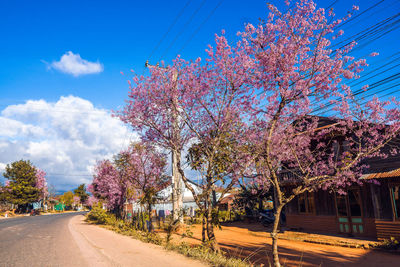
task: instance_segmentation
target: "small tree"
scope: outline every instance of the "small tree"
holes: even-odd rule
[[[49,193],[46,178],[45,179],[46,174],[44,171],[38,168],[36,168],[36,182],[35,187],[39,189],[40,190],[39,199],[40,200],[45,200],[49,195]]]
[[[4,186],[0,186],[0,203],[5,203],[7,198],[6,195],[6,187]]]
[[[218,204],[225,194],[231,190],[247,167],[251,157],[245,153],[247,146],[244,138],[247,134],[247,126],[244,115],[248,99],[245,94],[248,90],[246,82],[248,78],[246,72],[247,66],[241,64],[243,59],[236,48],[230,47],[223,36],[215,36],[216,43],[215,48],[210,46],[208,51],[208,57],[203,64],[200,58],[193,62],[182,67],[180,83],[178,88],[181,92],[182,97],[180,102],[181,118],[185,124],[191,144],[187,158],[191,168],[197,171],[202,177],[201,183],[197,185],[198,191],[193,186],[194,182],[185,175],[183,166],[179,163],[179,169],[186,187],[191,191],[198,206],[203,214],[203,233],[206,226],[208,242],[214,250],[219,251],[219,247],[214,234],[214,225],[218,220],[212,217],[217,211]],[[215,192],[217,186],[223,190],[218,198]]]
[[[128,150],[120,153],[116,158],[116,165],[124,168],[127,175],[129,186],[131,188],[135,191],[139,203],[146,205],[149,218],[149,230],[152,231],[152,207],[160,198],[158,195],[159,192],[170,184],[170,177],[165,175],[166,163],[166,156],[155,149],[154,147],[147,143],[135,143],[130,146]]]
[[[172,176],[174,179],[172,190],[173,220],[183,220],[181,209],[182,209],[182,179],[178,170],[178,166],[181,162],[182,151],[190,138],[186,130],[186,126],[181,119],[181,113],[180,102],[185,95],[184,91],[179,90],[182,65],[186,63],[178,57],[174,62],[173,66],[167,68],[161,67],[154,67],[150,68],[150,77],[136,76],[129,82],[130,88],[129,97],[126,106],[117,115],[123,122],[127,123],[135,130],[140,133],[143,141],[147,142],[151,142],[171,152],[172,156]]]
[[[62,196],[61,194],[60,201],[64,204],[66,205],[64,206],[71,208],[74,202],[74,195],[72,191],[69,191],[65,192]]]
[[[56,187],[52,184],[51,183],[48,187],[48,202],[50,205],[52,210],[54,210],[55,203],[56,205],[57,203],[56,195],[57,193]]]
[[[242,210],[246,211],[246,215],[250,211],[257,209],[261,212],[264,208],[264,201],[268,200],[272,200],[272,191],[270,187],[266,187],[262,185],[255,183],[250,183],[248,184],[240,184],[240,191],[237,193],[233,202],[235,207]]]
[[[5,171],[3,174],[4,177],[9,180],[8,184],[5,188],[5,199],[9,202],[18,205],[18,208],[23,211],[26,211],[27,205],[28,204],[38,200],[40,197],[41,190],[36,186],[37,182],[37,171],[30,161],[20,160],[7,165]]]
[[[95,170],[94,177],[92,183],[89,188],[89,190],[96,198],[100,200],[104,200],[106,205],[108,209],[112,210],[118,217],[122,217],[123,207],[124,203],[127,198],[127,194],[129,185],[127,179],[126,173],[117,168],[114,163],[109,160],[104,160],[97,163]]]
[[[80,203],[86,203],[87,200],[89,196],[89,194],[87,193],[85,184],[83,184],[79,185],[74,191],[74,194],[78,196],[80,199]]]

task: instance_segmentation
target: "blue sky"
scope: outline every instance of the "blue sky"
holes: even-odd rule
[[[70,106],[76,106],[75,113],[82,112],[83,108],[89,114],[106,114],[108,109],[116,109],[123,104],[128,92],[127,80],[130,76],[121,76],[120,71],[129,74],[130,68],[139,73],[145,72],[144,63],[148,58],[153,63],[164,60],[168,63],[179,53],[186,59],[194,59],[199,56],[204,56],[204,50],[209,43],[213,43],[214,34],[224,29],[231,40],[235,39],[236,32],[242,29],[246,22],[256,23],[267,15],[266,1],[258,0],[250,0],[246,1],[234,0],[150,1],[33,1],[3,0],[0,4],[0,104],[0,110],[7,121],[18,128],[12,133],[0,132],[0,167],[20,158],[32,157],[34,163],[44,169],[50,174],[57,174],[50,177],[51,182],[59,187],[71,188],[80,182],[87,182],[89,178],[72,178],[88,172],[89,161],[78,168],[74,164],[74,155],[78,152],[62,152],[61,158],[72,162],[70,166],[52,163],[54,159],[46,154],[27,153],[50,138],[58,145],[56,138],[63,138],[64,146],[71,146],[71,140],[82,143],[86,136],[79,136],[75,133],[90,127],[83,124],[80,128],[66,134],[60,125],[63,118],[69,116],[68,110]],[[346,36],[359,32],[383,19],[400,11],[400,0],[370,1],[321,0],[316,3],[323,8],[334,3],[335,14],[342,15],[355,4],[360,6],[360,13],[378,2],[377,6],[344,27]],[[85,60],[100,65],[102,72],[77,76],[62,72],[49,66],[69,51]],[[400,50],[400,31],[397,29],[360,50],[357,54],[362,56],[374,51],[380,52],[381,56],[371,62],[381,60]],[[126,128],[113,121],[122,134],[112,134],[92,146],[91,156],[101,157],[115,153],[127,140]],[[42,106],[51,105],[46,109],[55,111],[59,116],[42,117],[13,110],[27,104],[28,99],[37,101],[42,98],[43,102],[30,102],[32,112],[40,113]],[[151,56],[152,51],[186,4],[184,12],[166,37]],[[40,134],[39,126],[47,132],[55,131],[53,136]],[[106,138],[114,138],[120,140],[115,144],[107,143]],[[106,143],[112,147],[102,149],[93,148]],[[270,1],[283,9],[281,1]],[[77,117],[68,122],[83,121]],[[91,136],[96,133],[94,125],[93,132],[86,133]],[[19,142],[24,142],[26,146],[18,147]],[[102,119],[97,117],[88,123]],[[43,120],[53,122],[47,125]],[[17,131],[27,131],[24,135]],[[6,145],[8,150],[2,150]]]

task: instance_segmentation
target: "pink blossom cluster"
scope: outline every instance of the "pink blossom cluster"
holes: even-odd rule
[[[120,153],[121,157],[125,160],[126,165],[125,172],[126,170],[127,181],[132,189],[136,191],[136,195],[131,195],[131,198],[140,197],[149,192],[158,192],[168,186],[169,182],[168,178],[165,174],[166,162],[166,156],[159,152],[157,152],[155,148],[147,143],[135,143],[126,150]]]
[[[73,204],[76,205],[80,204],[80,197],[75,195],[74,197],[73,195]]]
[[[125,192],[126,194],[127,185],[123,182],[123,178],[114,166],[111,161],[107,160],[103,160],[98,162],[95,169],[94,177],[92,183],[88,186],[88,190],[98,199],[104,199],[106,204],[109,209],[115,209],[122,206],[124,202]]]
[[[35,187],[39,189],[41,193],[40,195],[41,199],[48,197],[49,193],[48,191],[47,182],[45,176],[46,176],[46,172],[38,168],[36,168],[36,182]]]
[[[114,161],[106,160],[101,161],[96,165],[94,177],[92,183],[88,186],[88,190],[94,195],[90,200],[92,205],[99,199],[104,200],[108,208],[114,210],[121,210],[126,200],[139,199],[150,194],[155,194],[169,185],[169,180],[165,173],[166,164],[165,155],[159,152],[152,146],[147,143],[135,143],[126,150],[121,152],[115,157]]]
[[[90,195],[86,201],[86,203],[85,203],[87,206],[92,207],[98,203],[98,199],[95,196],[91,195]],[[89,189],[89,186],[88,187]]]

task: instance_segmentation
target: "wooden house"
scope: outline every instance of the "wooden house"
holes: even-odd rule
[[[300,229],[324,233],[343,234],[354,236],[383,239],[393,237],[400,239],[400,155],[393,155],[383,159],[368,159],[362,163],[369,165],[368,173],[363,174],[360,178],[362,185],[356,184],[345,189],[347,194],[343,195],[323,190],[308,192],[298,196],[289,203],[287,205],[285,209],[286,221],[286,227],[291,228]],[[320,117],[320,129],[334,125],[335,121]],[[400,142],[400,138],[396,138],[383,148],[387,153],[391,147],[399,147]],[[339,139],[343,138],[338,134],[336,137],[341,146],[337,149],[345,149],[345,143]]]
[[[286,206],[286,227],[291,228],[324,233],[339,234],[346,234],[351,236],[384,239],[392,237],[400,239],[400,168],[391,168],[390,170],[371,173],[362,176],[363,184],[351,186],[347,189],[347,195],[341,195],[322,190],[314,192],[307,192],[297,197]],[[390,163],[393,165],[400,165],[400,161]]]

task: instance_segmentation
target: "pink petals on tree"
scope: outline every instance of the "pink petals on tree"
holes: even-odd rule
[[[48,191],[47,182],[45,176],[46,176],[46,172],[38,168],[36,168],[36,183],[35,187],[39,189],[41,193],[40,196],[41,199],[43,199],[47,197],[49,195]]]

